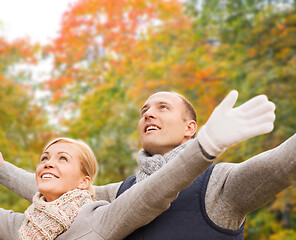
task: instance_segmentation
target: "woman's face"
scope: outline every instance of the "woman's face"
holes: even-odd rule
[[[75,145],[69,143],[61,142],[57,142],[52,145],[46,150],[45,150],[41,156],[40,163],[36,170],[36,177],[37,187],[40,193],[45,197],[48,202],[52,201],[58,198],[63,194],[71,190],[78,188],[82,189],[86,189],[85,182],[85,178],[89,178],[82,174],[80,167],[79,152]]]

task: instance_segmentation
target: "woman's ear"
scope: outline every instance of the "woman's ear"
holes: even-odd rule
[[[185,133],[185,137],[187,137],[189,139],[193,137],[197,130],[197,123],[193,120],[189,120],[188,122],[187,120],[187,125]]]
[[[84,190],[89,188],[91,184],[91,180],[89,176],[84,176],[81,180],[80,184],[76,187],[79,189]]]

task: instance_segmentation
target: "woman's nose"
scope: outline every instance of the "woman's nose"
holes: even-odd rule
[[[54,167],[54,163],[53,159],[50,159],[46,161],[44,165],[45,168],[53,168]]]

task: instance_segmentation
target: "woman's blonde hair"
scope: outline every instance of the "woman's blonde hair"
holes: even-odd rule
[[[57,143],[63,142],[64,143],[69,143],[74,145],[78,151],[81,165],[80,164],[81,171],[85,176],[89,176],[92,182],[95,178],[97,174],[98,170],[98,166],[95,155],[91,149],[87,144],[80,140],[76,140],[69,138],[58,138],[48,143],[44,150],[45,151],[51,146]],[[94,190],[91,184],[88,189],[91,194],[91,195],[94,199]]]

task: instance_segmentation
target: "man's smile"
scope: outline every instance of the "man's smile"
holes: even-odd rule
[[[149,124],[148,123],[145,127],[144,131],[145,133],[151,131],[160,130],[161,128],[156,125]]]

